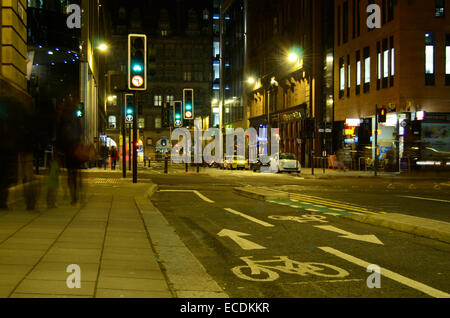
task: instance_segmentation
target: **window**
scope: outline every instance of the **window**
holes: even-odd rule
[[[394,37],[390,37],[391,58],[391,63],[390,67],[391,67],[390,87],[393,87],[394,85],[395,66],[395,54],[394,41]]]
[[[340,84],[339,97],[343,99],[345,87],[345,73],[344,62],[344,58],[340,58],[339,60],[340,74]]]
[[[351,68],[350,59],[350,55],[348,55],[347,58],[347,94],[348,98],[350,96],[351,80]]]
[[[341,32],[341,8],[342,7],[338,6],[337,13],[337,42],[338,46],[340,46]]]
[[[173,106],[174,102],[174,96],[170,95],[171,96],[166,96],[166,100],[167,106]]]
[[[357,35],[359,38],[360,34],[360,27],[361,15],[360,0],[357,0]]]
[[[382,68],[382,60],[381,51],[380,42],[377,42],[377,90],[379,90],[381,86]]]
[[[349,14],[348,1],[345,1],[343,5],[343,43],[347,43],[348,41],[349,22]]]
[[[446,37],[446,64],[445,62],[446,68],[445,74],[446,80],[446,85],[450,86],[450,34],[447,34]]]
[[[435,0],[435,16],[440,18],[445,17],[445,0]]]
[[[356,0],[353,0],[352,5],[352,38],[355,39],[356,33]]]
[[[155,95],[154,98],[154,106],[157,107],[161,107],[162,105],[162,96],[160,95]]]
[[[370,91],[371,73],[371,62],[370,51],[370,47],[366,47],[364,50],[364,92],[366,93]]]
[[[361,76],[361,64],[360,55],[360,51],[357,51],[356,54],[356,95],[358,95],[360,94]]]
[[[430,33],[426,33],[425,36],[425,79],[426,85],[435,85],[435,75],[434,77],[435,69],[435,59],[434,50],[435,46],[434,39],[434,35]]]
[[[138,129],[145,129],[145,118],[138,118]]]
[[[392,21],[394,18],[394,1],[398,1],[396,0],[388,0],[388,22]]]
[[[386,39],[384,39],[382,43],[383,57],[383,80],[382,86],[383,88],[387,88],[388,83],[389,71],[389,57],[388,40]]]
[[[116,116],[109,116],[108,121],[110,130],[111,129],[116,129],[117,127]]]
[[[161,33],[162,36],[164,37],[168,35],[168,31],[166,30],[162,30]]]
[[[184,72],[184,81],[191,81],[192,79],[192,73],[190,72]]]
[[[162,128],[162,124],[161,117],[156,117],[155,120],[155,129],[160,129]]]

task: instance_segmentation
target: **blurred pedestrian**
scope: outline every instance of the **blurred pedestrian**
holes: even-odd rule
[[[113,146],[112,145],[111,152],[111,169],[114,170],[116,169],[116,165],[118,158],[118,154],[117,149]]]
[[[54,152],[49,167],[49,171],[47,179],[47,205],[48,209],[52,209],[57,207],[56,205],[56,201],[57,193],[59,186],[59,176],[60,164]]]

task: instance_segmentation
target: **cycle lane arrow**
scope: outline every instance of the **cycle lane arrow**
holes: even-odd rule
[[[349,232],[330,225],[319,225],[314,227],[337,233],[342,235],[340,237],[349,239],[362,241],[371,243],[375,244],[384,245],[384,243],[379,240],[375,235],[360,235]]]
[[[224,229],[216,235],[223,237],[228,237],[231,239],[243,249],[246,250],[256,250],[265,249],[267,248],[260,245],[243,238],[241,237],[244,236],[252,236],[249,234],[235,231],[227,229]]]

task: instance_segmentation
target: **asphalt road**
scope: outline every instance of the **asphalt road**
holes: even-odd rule
[[[243,197],[233,191],[233,186],[257,185],[312,195],[329,200],[350,203],[375,211],[398,212],[449,221],[448,189],[444,186],[437,189],[433,181],[410,182],[386,180],[358,179],[306,180],[286,175],[266,175],[205,169],[200,175],[178,171],[165,175],[157,171],[147,171],[140,174],[141,179],[149,178],[160,186],[160,191],[151,199],[176,230],[182,240],[224,290],[232,297],[320,297],[431,297],[450,296],[450,245],[443,243],[391,230],[355,222],[331,215],[317,214],[305,209],[264,202]],[[381,267],[381,288],[368,288],[368,276],[373,283],[378,282],[366,268],[373,264]],[[407,198],[406,196],[425,198],[433,200]]]

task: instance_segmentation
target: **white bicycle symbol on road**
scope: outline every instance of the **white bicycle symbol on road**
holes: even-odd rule
[[[293,274],[301,276],[316,275],[314,276],[333,278],[343,278],[349,275],[347,271],[332,265],[320,263],[294,261],[285,256],[277,256],[276,259],[255,261],[254,262],[253,257],[240,257],[247,265],[243,266],[239,266],[232,268],[232,272],[241,279],[258,282],[267,282],[274,281],[279,278],[279,274],[275,271],[278,271],[289,274]],[[282,263],[282,265],[265,265],[271,263]]]

